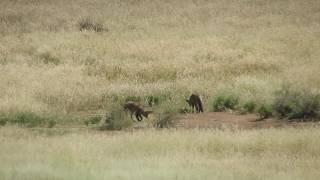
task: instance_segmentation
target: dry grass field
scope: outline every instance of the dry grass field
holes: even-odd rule
[[[84,128],[84,122],[95,115],[109,113],[114,126],[122,126],[129,122],[116,121],[120,117],[124,117],[117,108],[126,100],[137,100],[146,105],[150,97],[156,98],[153,121],[159,116],[164,122],[169,115],[184,111],[188,104],[183,100],[195,91],[202,95],[206,112],[225,109],[219,102],[225,101],[239,111],[269,115],[271,105],[277,113],[286,117],[302,118],[320,115],[320,0],[0,0],[0,179],[8,180],[23,179],[27,180],[42,179],[58,180],[65,179],[233,179],[318,179],[320,164],[320,131],[315,127],[248,130],[180,129],[161,130],[152,128],[137,130],[131,128],[125,131],[97,131],[92,128]],[[41,129],[22,128],[15,124],[25,124],[29,127],[43,127],[44,121],[46,127],[58,127]],[[143,121],[148,127],[150,121]]]

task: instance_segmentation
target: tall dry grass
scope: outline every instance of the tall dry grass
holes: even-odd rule
[[[195,90],[203,95],[206,105],[213,95],[220,91],[231,90],[241,95],[243,101],[250,99],[259,102],[270,101],[274,96],[273,92],[284,83],[288,83],[309,88],[313,91],[319,92],[320,86],[319,72],[320,64],[320,31],[320,2],[316,0],[303,1],[299,0],[233,0],[219,1],[193,0],[153,1],[145,0],[109,1],[97,0],[93,1],[85,0],[66,1],[62,0],[1,0],[0,7],[0,111],[30,111],[38,113],[59,113],[65,114],[91,111],[106,110],[119,99],[124,99],[128,96],[164,95],[170,97],[170,102],[175,102],[175,106],[184,106],[183,98]],[[79,22],[85,18],[99,23],[109,31],[98,32],[90,31],[79,31]]]

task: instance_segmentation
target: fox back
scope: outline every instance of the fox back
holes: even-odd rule
[[[125,103],[123,107],[124,107],[124,110],[126,110],[130,111],[131,114],[135,114],[137,119],[137,120],[141,121],[142,120],[142,116],[146,117],[147,118],[149,117],[147,116],[153,112],[154,111],[146,111],[138,104],[134,102],[130,101],[126,103]]]
[[[123,109],[130,111],[132,113],[133,113],[142,109],[137,103],[130,101],[126,103],[125,103],[123,107],[125,108]]]

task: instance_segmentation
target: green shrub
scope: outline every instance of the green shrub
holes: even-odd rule
[[[252,101],[247,101],[249,102],[244,103],[242,107],[242,113],[253,113],[255,111],[256,107],[256,103]]]
[[[228,109],[235,109],[239,102],[239,97],[235,95],[231,94],[224,94],[217,96],[213,101],[213,111],[217,111],[219,112],[224,111]]]
[[[112,111],[106,115],[105,125],[104,123],[100,128],[100,130],[121,130],[126,129],[132,127],[133,123],[133,121],[127,113],[119,106],[120,107],[112,108]]]
[[[285,87],[280,90],[281,91],[276,92],[276,97],[274,102],[273,107],[277,115],[281,117],[281,118],[298,119],[307,119],[316,118],[319,116],[320,106],[320,96],[309,91],[305,89],[301,90],[294,89],[294,88]]]
[[[257,114],[258,113],[261,119],[263,119],[271,117],[272,115],[273,110],[271,105],[266,105],[265,104],[261,105],[257,110]]]

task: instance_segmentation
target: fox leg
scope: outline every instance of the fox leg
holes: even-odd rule
[[[140,121],[144,118],[141,116],[142,115],[136,112],[136,114],[135,115],[137,120]]]
[[[197,107],[198,107],[198,113],[204,112],[203,111],[202,107],[199,103]]]

